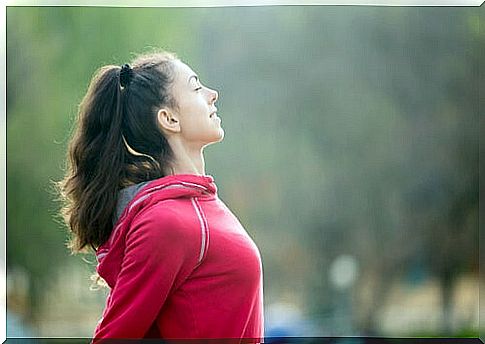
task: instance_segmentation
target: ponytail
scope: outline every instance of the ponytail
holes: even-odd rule
[[[133,69],[127,64],[123,66],[104,66],[96,72],[79,107],[76,127],[69,143],[67,155],[67,169],[64,179],[57,184],[64,204],[61,213],[72,234],[68,247],[74,252],[82,252],[89,246],[95,250],[109,238],[113,225],[119,190],[124,186],[164,176],[163,168],[167,168],[173,155],[168,143],[156,124],[156,108],[163,105],[173,105],[173,100],[168,91],[171,78],[170,62],[176,56],[169,53],[157,53],[150,55],[144,55],[135,60]]]

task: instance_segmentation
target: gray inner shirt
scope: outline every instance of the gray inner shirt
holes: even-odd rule
[[[123,212],[125,208],[128,204],[144,186],[150,182],[151,181],[145,181],[147,182],[143,182],[129,186],[119,191],[117,204],[116,211],[113,225],[117,222]]]

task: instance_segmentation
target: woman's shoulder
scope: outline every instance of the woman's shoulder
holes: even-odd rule
[[[191,203],[190,199],[167,199],[149,205],[135,217],[130,227],[132,228],[131,232],[135,230],[152,231],[155,235],[170,236],[177,236],[190,237],[200,235],[200,224],[195,211]]]

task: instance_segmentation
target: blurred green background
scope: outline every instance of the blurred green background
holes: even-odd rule
[[[484,80],[479,77],[480,52],[485,43],[483,8],[300,6],[270,6],[264,7],[189,8],[29,7],[7,7],[7,336],[32,335],[51,337],[90,337],[103,308],[106,291],[89,291],[95,260],[93,256],[71,256],[65,246],[68,231],[55,217],[59,205],[54,200],[52,181],[62,179],[66,147],[79,104],[96,69],[105,64],[123,64],[139,53],[157,47],[173,51],[197,72],[205,84],[219,91],[218,109],[226,135],[222,143],[206,148],[206,172],[214,176],[221,197],[239,218],[258,246],[263,257],[266,335],[321,336],[381,335],[386,336],[476,336],[478,332],[478,122],[479,86],[485,89]]]

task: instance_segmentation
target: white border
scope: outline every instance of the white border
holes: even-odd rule
[[[4,18],[0,36],[1,44],[1,63],[2,67],[1,70],[3,82],[1,86],[1,97],[0,102],[1,106],[0,121],[0,175],[1,179],[0,194],[0,223],[2,243],[0,241],[0,295],[1,299],[0,304],[0,338],[3,343],[6,339],[6,253],[6,170],[6,87],[6,7],[2,6],[1,9],[0,17]]]
[[[431,0],[425,1],[421,0],[381,0],[367,1],[363,0],[343,1],[312,1],[302,0],[298,1],[284,0],[186,0],[182,1],[168,0],[88,0],[79,1],[39,0],[35,1],[17,0],[7,0],[1,7],[0,17],[4,18],[0,36],[1,44],[1,60],[3,68],[1,70],[3,81],[0,103],[2,111],[0,115],[0,175],[1,179],[0,194],[0,225],[3,232],[0,236],[3,240],[0,244],[0,293],[1,297],[0,306],[0,338],[3,343],[6,339],[6,174],[6,57],[6,6],[95,6],[118,7],[216,7],[293,5],[297,6],[314,5],[352,5],[375,6],[481,6],[484,2],[480,0]]]
[[[35,1],[21,0],[6,0],[7,6],[96,6],[119,7],[221,7],[244,6],[263,6],[286,5],[302,6],[311,5],[354,5],[377,6],[481,6],[483,0],[382,0],[355,0],[351,1],[339,0],[327,1],[319,0],[302,0],[298,1],[292,0],[184,0],[183,3],[172,0],[91,0],[39,0]]]

